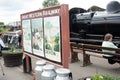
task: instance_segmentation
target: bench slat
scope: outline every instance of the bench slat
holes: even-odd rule
[[[85,52],[87,55],[91,55],[96,57],[103,58],[103,55],[105,54],[100,54],[92,52],[87,51]]]

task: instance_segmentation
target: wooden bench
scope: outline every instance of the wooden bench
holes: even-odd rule
[[[83,55],[83,62],[82,66],[86,66],[90,64],[91,64],[90,57],[90,56],[101,57],[99,58],[104,58],[103,55],[106,54],[112,55],[115,56],[120,56],[120,54],[119,53],[115,53],[103,52],[102,49],[106,50],[110,50],[118,52],[120,52],[120,48],[112,48],[104,47],[96,45],[86,44],[72,42],[70,43],[71,47],[71,62],[75,62],[78,61],[78,53],[82,53]],[[116,61],[120,61],[120,59],[115,59]]]

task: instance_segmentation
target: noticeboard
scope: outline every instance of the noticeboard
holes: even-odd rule
[[[69,16],[68,5],[64,4],[63,5],[51,7],[34,11],[29,12],[21,14],[21,21],[23,36],[23,49],[24,53],[28,55],[37,56],[39,58],[45,59],[48,60],[48,61],[67,68],[68,66],[68,58],[70,53],[69,36]]]

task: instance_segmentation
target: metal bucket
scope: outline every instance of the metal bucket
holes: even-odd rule
[[[54,70],[54,65],[53,65],[47,64],[49,65],[45,65],[43,68],[43,71],[41,75],[41,80],[54,80],[56,76],[56,72]]]
[[[36,77],[35,75],[35,80],[41,80],[41,74],[43,71],[43,65],[44,67],[46,65],[46,61],[45,60],[41,60],[36,62],[35,73]]]
[[[56,76],[55,80],[72,80],[72,74],[70,70],[68,69],[62,68],[58,68],[60,69],[56,69],[57,76]]]

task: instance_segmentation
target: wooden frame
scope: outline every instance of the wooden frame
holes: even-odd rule
[[[33,53],[33,46],[32,41],[33,41],[31,38],[31,43],[32,53],[31,53],[27,51],[25,51],[25,46],[26,44],[24,43],[24,33],[23,35],[23,51],[27,58],[27,56],[30,56],[36,58],[48,60],[47,61],[61,67],[68,68],[68,58],[70,55],[70,48],[69,39],[70,41],[69,34],[69,16],[68,6],[69,5],[63,4],[59,6],[56,6],[48,8],[38,10],[21,14],[21,22],[23,34],[24,32],[24,24],[22,22],[25,20],[30,20],[30,24],[32,19],[41,18],[43,19],[43,25],[45,20],[44,19],[44,18],[48,18],[56,16],[59,16],[60,23],[59,27],[60,25],[60,47],[59,45],[61,60],[57,61],[55,61],[49,58],[46,58],[45,53],[46,53],[44,50],[44,56],[41,56]],[[44,41],[43,44],[44,46],[45,44],[45,40],[42,41]],[[44,29],[43,34],[44,32],[43,38],[45,34]],[[42,26],[45,27],[45,25]],[[27,61],[26,65],[28,63]],[[30,26],[31,28],[31,23]],[[31,36],[32,38],[32,35]],[[44,47],[45,49],[45,46]]]

